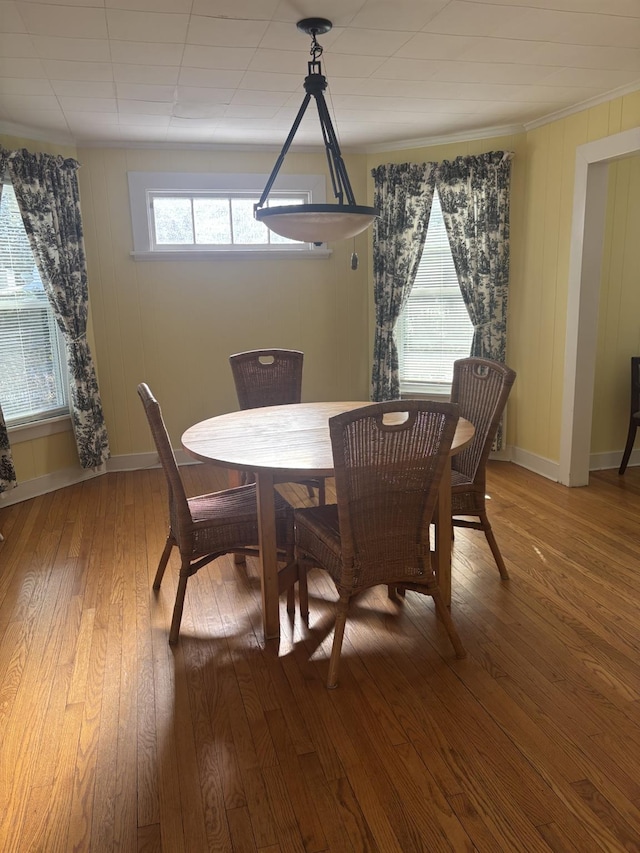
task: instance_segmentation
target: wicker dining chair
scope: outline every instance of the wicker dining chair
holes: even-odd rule
[[[640,357],[633,356],[631,359],[631,378],[630,401],[630,409],[628,431],[626,443],[618,473],[621,475],[625,473],[635,441],[637,429],[640,425]]]
[[[440,484],[458,420],[458,407],[450,403],[409,400],[377,403],[332,417],[329,422],[335,469],[337,504],[295,510],[296,552],[301,580],[301,612],[307,611],[306,586],[302,579],[308,567],[318,566],[326,570],[336,585],[339,595],[327,686],[335,688],[346,620],[352,597],[368,587],[383,584],[418,590],[433,596],[435,606],[458,657],[464,657],[465,653],[439,588],[434,570],[430,542],[430,527]]]
[[[241,410],[267,406],[292,404],[301,402],[302,379],[304,355],[302,351],[283,349],[262,349],[242,352],[231,355],[229,359],[239,404]],[[318,504],[324,504],[326,497],[325,478],[307,479],[298,481],[306,486],[310,498],[314,498],[314,489],[318,489]]]
[[[188,578],[204,566],[226,553],[258,555],[257,489],[253,484],[192,497],[187,497],[159,405],[145,382],[136,387],[143,404],[155,444],[167,480],[169,505],[169,531],[153,584],[154,591],[159,589],[172,549],[178,547],[181,560],[181,567],[169,638],[171,644],[176,643],[178,639]],[[284,566],[279,573],[279,591],[287,590],[287,607],[291,612],[294,607],[294,585],[299,574],[294,559],[293,508],[276,492],[276,515],[277,543]]]
[[[486,465],[516,374],[512,369],[502,363],[484,358],[472,357],[455,361],[451,393],[451,401],[458,404],[461,417],[466,418],[474,425],[475,433],[471,444],[452,458],[452,526],[483,530],[503,580],[507,580],[509,576],[487,515],[486,502]],[[478,521],[470,520],[468,516],[478,516]]]

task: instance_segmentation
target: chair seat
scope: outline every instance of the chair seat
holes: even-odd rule
[[[452,516],[467,515],[475,515],[484,512],[485,499],[484,494],[484,488],[478,489],[475,482],[460,472],[453,470],[451,473],[451,506]]]
[[[368,563],[367,582],[363,582],[359,568],[354,568],[352,589],[390,582],[414,584],[414,588],[431,589],[433,579],[430,571],[425,571],[422,560],[416,560],[416,546],[414,541],[408,548],[392,534],[382,530],[382,535],[369,537],[370,548],[363,548],[359,556]],[[344,568],[342,560],[341,539],[337,504],[295,510],[295,536],[298,553],[321,566],[327,571],[340,589],[344,577]],[[422,558],[430,553],[427,528],[424,533],[428,540],[420,549]]]
[[[473,480],[466,475],[461,472],[452,469],[451,474],[451,484],[452,488],[457,487],[468,487],[473,485]]]
[[[255,483],[215,493],[206,494],[189,498],[187,500],[193,523],[192,529],[194,540],[192,553],[196,555],[210,553],[225,553],[230,549],[245,545],[258,545],[257,504],[257,496]],[[282,496],[275,492],[276,524],[277,543],[282,548],[291,543],[291,524],[293,509]]]
[[[296,527],[296,541],[299,550],[324,567],[335,581],[339,580],[342,569],[340,534],[338,515],[338,508],[336,504],[299,509],[295,511]]]

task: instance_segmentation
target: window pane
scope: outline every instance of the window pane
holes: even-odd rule
[[[440,384],[451,384],[453,373],[453,363],[457,358],[469,357],[473,334],[473,328],[461,295],[442,214],[439,197],[435,192],[427,234],[417,275],[408,301],[398,323],[397,330],[401,385]]]
[[[66,389],[55,321],[37,270],[12,187],[8,184],[3,186],[0,202],[0,396],[5,417],[10,421],[36,419],[67,411]]]
[[[299,242],[274,234],[262,223],[255,220],[254,207],[259,199],[231,193],[223,195],[202,193],[194,194],[167,195],[159,191],[155,193],[150,191],[151,201],[150,209],[153,217],[154,246],[178,249],[182,246],[187,251],[193,248],[244,246],[266,247],[270,244],[299,244]],[[303,204],[308,196],[302,194],[276,197],[267,200],[267,205],[292,205]]]
[[[158,196],[153,198],[153,212],[155,231],[155,242],[159,245],[182,245],[194,243],[192,208],[191,199],[182,197],[162,197]]]
[[[265,225],[254,218],[254,205],[260,199],[231,198],[233,240],[234,244],[263,244],[268,243],[268,230]]]
[[[228,198],[214,198],[210,197],[200,198],[195,197],[193,203],[195,230],[195,243],[200,244],[231,244],[230,207]]]

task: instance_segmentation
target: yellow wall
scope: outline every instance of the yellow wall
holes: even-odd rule
[[[206,417],[238,408],[227,356],[241,350],[273,346],[304,350],[303,398],[307,400],[367,398],[369,377],[367,265],[366,236],[357,239],[362,264],[356,273],[349,268],[353,241],[332,244],[333,255],[328,260],[290,259],[279,260],[135,261],[131,258],[132,243],[127,171],[271,172],[277,153],[103,149],[79,150],[81,195],[100,386],[113,456],[151,450],[150,435],[136,391],[138,382],[147,381],[161,404],[174,447],[187,426]],[[324,154],[302,155],[288,154],[283,172],[323,173],[327,164]],[[356,198],[365,197],[364,169],[358,156],[346,159]]]

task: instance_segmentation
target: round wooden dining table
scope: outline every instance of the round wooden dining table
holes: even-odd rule
[[[204,462],[212,462],[233,471],[253,471],[256,477],[258,513],[263,626],[265,640],[279,637],[278,571],[275,526],[274,483],[313,477],[333,476],[333,460],[328,421],[334,415],[371,404],[363,401],[300,403],[236,411],[207,419],[188,428],[182,436],[182,445],[190,456]],[[450,472],[447,468],[441,483],[435,523],[436,572],[445,602],[451,604],[451,545],[452,537]],[[454,455],[469,444],[474,434],[474,426],[468,421],[460,418],[449,455]]]

